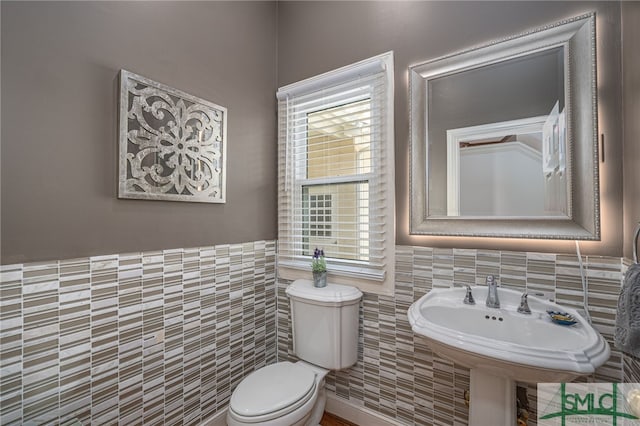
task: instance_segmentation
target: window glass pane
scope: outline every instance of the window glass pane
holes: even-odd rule
[[[369,173],[371,168],[370,154],[366,155],[367,161],[363,157],[363,152],[370,152],[371,136],[371,103],[370,99],[363,100],[321,110],[307,114],[307,139],[306,143],[307,165],[307,175],[308,179],[341,176],[362,173]]]
[[[302,223],[303,231],[303,254],[312,255],[315,248],[323,248],[327,257],[341,259],[365,261],[369,259],[369,184],[365,181],[360,182],[320,185],[302,186],[302,206],[311,206],[303,211]],[[324,207],[317,206],[319,200],[323,200]]]

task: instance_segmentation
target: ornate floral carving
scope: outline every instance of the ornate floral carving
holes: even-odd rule
[[[226,126],[227,112],[225,108],[129,72],[122,69],[120,89],[120,168],[119,197],[124,198],[208,202],[220,203],[225,201]]]

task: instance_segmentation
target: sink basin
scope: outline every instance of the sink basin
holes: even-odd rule
[[[591,374],[609,358],[610,352],[609,346],[599,333],[577,311],[530,295],[528,301],[532,313],[528,315],[517,312],[521,297],[521,292],[498,287],[501,308],[489,308],[485,306],[488,289],[485,285],[471,288],[477,304],[469,305],[462,303],[466,293],[466,288],[450,288],[434,289],[412,304],[408,312],[408,318],[414,332],[428,339],[432,350],[441,356],[471,369],[470,404],[470,424],[487,425],[515,424],[515,381],[530,382],[568,382],[579,376]],[[578,321],[571,326],[555,324],[547,314],[547,310],[567,312]]]
[[[591,374],[609,358],[609,346],[599,333],[576,311],[529,295],[530,316],[516,312],[520,302],[521,293],[510,289],[498,288],[501,309],[489,308],[485,306],[487,287],[472,287],[476,305],[464,305],[465,288],[434,289],[410,306],[408,314],[413,331],[429,339],[435,352],[466,367],[492,370],[515,380],[529,382],[569,381],[581,375]],[[578,322],[571,327],[553,323],[546,310],[563,311],[573,316]]]

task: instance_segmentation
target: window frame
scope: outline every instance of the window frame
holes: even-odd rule
[[[306,150],[307,132],[292,139],[288,132],[288,123],[279,116],[279,123],[286,128],[284,137],[280,128],[279,153],[280,168],[278,180],[283,180],[285,187],[291,188],[290,200],[287,208],[281,206],[279,201],[279,217],[285,211],[289,219],[293,216],[292,211],[302,207],[302,194],[305,187],[309,188],[315,185],[325,185],[367,182],[371,191],[384,186],[384,196],[375,200],[369,199],[369,206],[378,205],[384,210],[383,236],[379,248],[384,254],[384,265],[377,266],[368,261],[328,258],[328,280],[333,283],[354,285],[366,292],[381,294],[393,294],[395,277],[395,185],[394,162],[394,118],[393,104],[394,100],[393,51],[296,83],[280,88],[277,94],[279,100],[285,100],[291,95],[307,94],[322,90],[330,90],[341,84],[357,80],[360,76],[383,73],[384,82],[383,86],[384,94],[382,103],[370,110],[382,112],[381,118],[372,117],[372,128],[384,123],[384,127],[375,134],[382,136],[379,142],[384,153],[381,157],[371,155],[371,168],[368,172],[347,175],[318,178],[310,178],[301,175],[306,168],[289,167],[287,157],[284,162],[284,172],[281,159],[282,153],[282,143],[286,144],[284,152],[294,149]],[[279,249],[277,272],[279,278],[288,279],[311,278],[310,266],[311,256],[299,255],[290,255],[285,259],[281,258]],[[332,102],[320,105],[316,111],[369,99],[374,103],[374,93],[375,84],[370,84],[368,92],[356,94],[345,92],[344,96],[339,95]],[[298,241],[290,240],[286,242],[295,246],[294,252],[300,253],[305,242],[303,237]],[[294,110],[287,116],[299,120],[299,114],[309,115],[309,109],[299,113]],[[357,200],[356,218],[359,222],[360,208],[360,200]],[[278,234],[279,245],[283,240],[282,231],[279,227]],[[381,169],[386,170],[384,180],[379,179]],[[299,224],[304,225],[304,216]],[[285,233],[285,237],[295,233]]]

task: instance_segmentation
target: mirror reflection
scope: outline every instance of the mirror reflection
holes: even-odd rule
[[[447,181],[447,185],[429,185],[428,216],[567,216],[566,139],[564,128],[564,56],[562,48],[554,48],[487,65],[431,79],[427,83],[428,97],[429,183]]]

